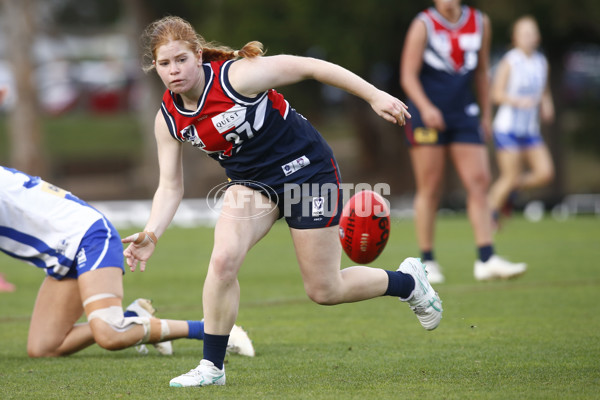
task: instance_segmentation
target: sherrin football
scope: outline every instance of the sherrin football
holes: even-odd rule
[[[345,252],[352,261],[361,264],[366,264],[375,260],[383,251],[387,243],[390,232],[390,211],[387,201],[380,195],[368,189],[357,193],[348,200],[343,209],[339,225],[339,234],[341,243]]]

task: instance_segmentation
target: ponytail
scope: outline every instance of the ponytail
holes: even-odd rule
[[[203,60],[208,62],[213,61],[228,60],[238,58],[251,58],[263,55],[264,54],[262,42],[252,41],[243,46],[240,50],[234,50],[228,47],[215,45],[214,43],[208,43],[202,48],[203,56]]]

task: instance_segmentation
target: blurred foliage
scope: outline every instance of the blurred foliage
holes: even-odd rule
[[[124,10],[133,4],[139,12],[133,14],[145,23],[166,15],[177,15],[189,20],[206,39],[239,48],[249,41],[258,39],[265,45],[268,55],[283,53],[317,57],[339,64],[355,72],[380,88],[402,98],[398,70],[400,54],[408,26],[420,11],[434,4],[431,0],[400,1],[384,0],[365,1],[361,0],[204,0],[180,0],[167,2],[159,0],[38,0],[41,8],[40,19],[47,21],[39,26],[50,32],[92,35],[104,31],[137,31],[139,27]],[[542,46],[551,63],[551,76],[558,117],[552,134],[559,139],[548,140],[559,169],[563,143],[600,156],[600,136],[594,131],[600,121],[598,115],[599,98],[587,98],[582,102],[571,102],[562,95],[566,53],[579,43],[600,43],[600,2],[596,0],[503,0],[463,0],[463,4],[479,8],[491,17],[493,33],[493,50],[499,54],[510,47],[510,28],[515,19],[525,14],[531,14],[538,20],[543,38]],[[387,131],[378,132],[377,124],[372,122],[368,106],[342,93],[332,92],[316,81],[279,89],[294,106],[320,128],[335,126],[334,132],[357,136],[361,119],[371,135],[368,140],[380,143],[370,148],[363,143],[357,145],[362,153],[373,153],[372,158],[389,159],[390,155],[380,151],[385,148],[393,153],[391,161],[397,167],[399,160],[407,157],[407,152],[394,146]],[[45,120],[47,150],[61,158],[76,153],[84,158],[96,154],[126,155],[127,148],[138,151],[140,134],[121,136],[119,132],[138,132],[142,130],[133,118],[110,117],[88,118],[78,115]],[[5,135],[0,128],[0,158],[6,154]],[[85,125],[86,135],[72,135]],[[388,168],[375,165],[380,171]]]
[[[598,126],[600,126],[600,115],[598,112],[598,104],[594,102],[589,102],[584,104],[583,103],[578,113],[585,115],[587,118],[579,118],[575,116],[569,143],[573,148],[589,154],[600,155],[600,136],[598,133]]]
[[[204,1],[188,0],[165,2],[161,0],[137,0],[151,18],[159,18],[165,15],[178,15],[188,19],[207,40],[215,41],[237,48],[252,40],[259,40],[265,45],[268,54],[288,53],[323,58],[346,67],[395,95],[402,95],[398,82],[398,64],[406,30],[417,13],[434,3],[429,0],[402,2],[392,0],[361,1],[337,0],[322,1],[318,0],[208,0]],[[531,14],[537,18],[542,33],[544,50],[553,64],[560,64],[565,51],[573,44],[579,42],[600,43],[600,3],[596,0],[507,0],[499,2],[492,0],[464,0],[463,4],[480,8],[491,17],[493,32],[493,47],[501,52],[510,46],[510,28],[515,19],[525,14]],[[62,29],[80,29],[84,27],[105,26],[111,22],[121,22],[123,5],[127,0],[54,0],[55,18]],[[319,84],[286,88],[286,94],[304,106],[318,110],[323,106],[317,101]],[[553,65],[553,71],[559,71],[563,65]]]
[[[94,0],[80,0],[76,1],[53,1],[51,12],[54,20],[62,27],[66,26],[70,28],[86,29],[97,27],[102,27],[113,22],[119,17],[121,10],[121,5],[119,0],[104,0],[100,1]]]

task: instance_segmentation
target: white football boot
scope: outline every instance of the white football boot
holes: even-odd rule
[[[428,280],[430,284],[440,284],[444,282],[445,278],[441,271],[440,265],[436,261],[431,260],[427,261],[422,262],[425,266]]]
[[[199,387],[211,385],[225,385],[226,379],[224,365],[222,370],[217,368],[211,361],[203,359],[197,367],[184,374],[170,380],[170,387]]]
[[[156,312],[152,304],[151,300],[147,299],[139,298],[132,302],[126,309],[126,311],[130,311],[136,313],[140,317],[145,317],[152,318]],[[152,344],[161,355],[172,355],[173,353],[172,341],[164,341],[166,342],[154,343]],[[147,354],[148,352],[147,347],[143,344],[136,346],[137,351],[142,354]]]
[[[499,279],[507,279],[514,278],[523,274],[526,272],[527,267],[525,263],[513,263],[508,261],[497,255],[493,255],[488,261],[484,262],[477,260],[474,265],[474,276],[477,281],[485,281]]]
[[[400,301],[407,302],[416,315],[423,327],[428,330],[433,330],[438,326],[442,318],[442,302],[438,295],[434,290],[428,280],[425,267],[418,258],[407,258],[401,264],[398,271],[411,275],[414,279],[415,283],[415,288],[408,298],[404,299],[400,298]]]
[[[229,353],[243,355],[241,356],[255,357],[255,351],[252,342],[249,337],[246,331],[238,325],[234,325],[230,333],[229,341],[227,345],[227,350]]]

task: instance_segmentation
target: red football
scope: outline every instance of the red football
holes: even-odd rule
[[[372,262],[381,254],[388,240],[390,232],[390,210],[387,202],[381,195],[369,190],[365,190],[353,195],[344,206],[340,220],[339,227],[340,240],[343,248],[350,259],[359,264],[364,264]]]

